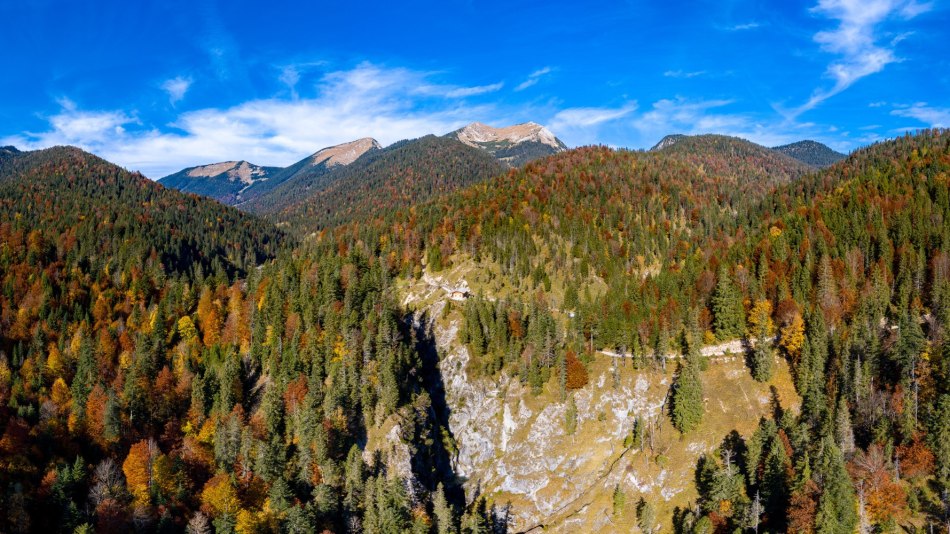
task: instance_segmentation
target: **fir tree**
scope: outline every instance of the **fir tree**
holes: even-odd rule
[[[703,401],[703,389],[700,374],[700,350],[696,343],[689,335],[684,333],[683,340],[683,348],[684,356],[679,365],[676,378],[671,387],[671,414],[673,426],[682,433],[688,433],[697,427],[701,422],[704,410]]]
[[[821,480],[821,489],[815,521],[815,529],[818,534],[853,534],[857,521],[855,491],[848,474],[843,456],[835,441],[831,437],[827,437],[822,440],[820,454],[818,458],[815,473]]]
[[[733,339],[741,336],[745,331],[745,311],[743,307],[741,295],[735,286],[724,263],[719,271],[717,284],[712,298],[715,334],[719,340]]]

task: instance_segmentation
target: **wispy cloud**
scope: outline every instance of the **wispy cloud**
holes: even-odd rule
[[[548,122],[549,128],[570,145],[578,145],[598,143],[604,140],[603,130],[621,128],[624,120],[630,117],[638,108],[637,102],[629,101],[618,107],[572,107],[556,111]]]
[[[699,71],[668,70],[663,73],[664,77],[679,78],[691,78],[704,75],[707,72],[703,70]]]
[[[756,21],[750,21],[750,22],[738,24],[724,28],[728,31],[744,31],[756,29],[762,25]]]
[[[537,84],[542,77],[552,72],[552,67],[545,67],[531,73],[525,81],[516,86],[514,90],[518,92],[522,91]]]
[[[173,105],[182,100],[194,81],[190,77],[189,78],[180,76],[164,81],[161,87],[169,95],[169,102]]]
[[[926,102],[920,102],[907,107],[898,108],[891,111],[891,115],[915,119],[931,127],[938,128],[943,128],[950,127],[950,108],[937,108],[928,106]]]
[[[555,114],[551,122],[551,127],[556,129],[561,128],[584,127],[594,126],[621,118],[628,115],[637,109],[637,102],[630,102],[618,108],[592,107],[580,107],[564,109]]]
[[[908,0],[820,0],[811,12],[837,22],[838,26],[832,30],[819,31],[813,38],[825,52],[835,55],[837,59],[827,67],[825,75],[835,83],[830,87],[816,89],[808,100],[796,109],[787,112],[787,116],[794,118],[847,89],[861,78],[880,72],[889,64],[900,61],[893,48],[906,34],[881,45],[880,25],[890,19],[909,20],[931,9],[931,5]]]
[[[351,69],[331,72],[322,77],[313,97],[290,100],[273,98],[253,100],[225,109],[202,109],[181,113],[170,125],[140,125],[134,113],[112,110],[83,111],[68,100],[60,100],[60,111],[49,118],[49,129],[42,132],[28,132],[3,139],[2,143],[30,149],[66,144],[79,146],[128,168],[140,170],[149,177],[157,178],[191,165],[234,159],[245,159],[266,165],[288,165],[320,148],[371,135],[384,144],[428,134],[452,131],[473,120],[503,121],[494,105],[468,105],[463,97],[498,90],[494,85],[473,87],[434,84],[429,81],[430,74],[399,68],[390,68],[364,63]]]
[[[462,98],[496,92],[503,88],[505,82],[497,82],[497,83],[479,86],[464,87],[442,86],[428,86],[427,90],[423,90],[423,94],[429,94],[451,98]]]

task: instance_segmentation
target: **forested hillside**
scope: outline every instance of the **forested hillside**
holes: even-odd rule
[[[419,139],[403,141],[381,150],[371,152],[348,166],[339,167],[309,183],[290,181],[243,207],[256,213],[268,214],[275,220],[302,231],[324,230],[340,224],[355,222],[363,223],[370,219],[382,217],[483,180],[501,172],[502,166],[489,154],[479,149],[467,146],[455,139],[427,136]]]
[[[416,349],[418,338],[387,294],[389,272],[375,257],[327,243],[290,251],[281,248],[279,232],[250,216],[197,197],[170,191],[73,148],[36,152],[0,186],[3,295],[0,338],[0,529],[11,532],[136,531],[246,532],[289,531],[427,531],[435,525],[458,525],[465,503],[451,477],[444,446],[448,443],[425,387],[431,368]],[[392,460],[383,440],[368,450],[367,436],[384,424],[404,439],[403,456]],[[478,525],[492,520],[491,512],[478,500],[463,520]],[[280,257],[254,268],[281,249]]]
[[[774,146],[773,150],[780,152],[812,166],[817,167],[826,167],[846,158],[845,155],[831,149],[824,144],[808,140],[775,147]]]
[[[651,495],[635,493],[635,466],[611,487],[614,518],[632,514],[645,532],[661,524],[679,533],[918,531],[950,520],[950,132],[933,129],[858,150],[845,161],[819,172],[757,145],[719,136],[686,137],[659,151],[637,152],[590,147],[560,153],[503,173],[485,153],[449,139],[429,137],[369,154],[274,213],[275,220],[312,233],[299,243],[261,220],[197,197],[170,191],[73,148],[7,154],[0,164],[0,506],[0,531],[170,532],[504,532],[505,504],[453,472],[461,449],[448,414],[473,407],[446,405],[439,342],[425,326],[433,319],[399,292],[464,266],[472,281],[469,298],[438,307],[462,346],[472,388],[490,388],[510,378],[537,399],[564,406],[564,422],[552,419],[545,431],[572,435],[579,419],[600,420],[573,399],[608,356],[664,378],[644,388],[669,388],[657,407],[677,434],[667,450],[653,450],[654,424],[627,410],[620,435],[585,436],[584,446],[641,455],[643,468],[690,470],[696,491],[692,502],[659,519]],[[724,431],[717,450],[693,450],[698,465],[669,465],[670,458],[682,458],[709,423],[708,390],[724,397],[701,347],[734,340],[753,383],[774,393],[769,411],[752,434]],[[783,405],[775,391],[793,384],[801,404]],[[505,450],[489,450],[489,459],[502,466]]]
[[[583,354],[605,347],[629,354],[641,366],[663,361],[666,353],[694,354],[699,343],[740,338],[751,340],[747,364],[756,380],[770,381],[776,355],[789,361],[803,404],[800,414],[786,413],[747,439],[728,438],[719,454],[699,466],[700,512],[685,512],[675,521],[679,529],[752,527],[748,519],[768,531],[850,531],[862,523],[885,528],[946,518],[948,393],[945,387],[950,350],[945,333],[949,318],[947,250],[950,237],[950,136],[944,131],[927,131],[860,150],[842,165],[795,180],[778,177],[771,186],[730,171],[749,168],[749,161],[736,151],[688,152],[682,157],[654,153],[638,154],[590,148],[552,157],[455,195],[446,205],[418,207],[410,220],[397,220],[390,232],[364,242],[381,244],[381,252],[411,277],[416,243],[424,240],[427,268],[437,272],[460,254],[496,263],[524,297],[488,305],[468,304],[464,338],[484,373],[512,372],[536,386],[558,376],[564,389]],[[703,419],[695,391],[702,388],[701,360],[686,358],[671,392],[671,417],[686,433]],[[557,310],[572,310],[563,342],[551,335]]]

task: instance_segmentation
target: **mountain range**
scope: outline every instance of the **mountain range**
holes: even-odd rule
[[[262,198],[286,183],[295,185],[283,186],[287,189],[310,190],[318,180],[329,182],[334,180],[331,176],[321,180],[321,176],[332,173],[383,148],[374,138],[363,138],[320,150],[286,168],[258,166],[245,161],[232,161],[187,168],[158,180],[165,186],[209,196],[227,204],[238,205],[275,205],[275,201]],[[506,166],[518,166],[528,162],[567,149],[566,145],[545,127],[534,123],[527,123],[500,128],[495,128],[476,122],[443,137],[482,150]]]

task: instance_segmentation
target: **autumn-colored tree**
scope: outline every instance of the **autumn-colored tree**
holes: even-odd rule
[[[933,473],[935,458],[933,452],[927,447],[925,438],[922,433],[917,433],[911,442],[898,446],[896,452],[900,462],[900,473],[903,478],[912,479],[929,476]]]
[[[223,515],[229,516],[236,519],[237,515],[241,508],[241,504],[230,476],[226,474],[220,473],[208,480],[201,492],[202,509],[209,515],[216,518]]]
[[[578,389],[583,388],[589,381],[587,369],[577,357],[573,350],[568,349],[566,355],[566,385],[567,389]]]
[[[779,338],[779,345],[788,356],[790,360],[793,364],[797,364],[800,358],[802,347],[804,343],[804,321],[800,314],[794,314],[789,323],[781,327]]]
[[[219,303],[215,301],[211,290],[206,286],[202,291],[197,308],[197,318],[202,331],[202,340],[205,345],[209,347],[214,345],[220,339],[221,329],[221,315]]]
[[[85,424],[86,432],[91,440],[103,447],[107,445],[105,427],[106,407],[108,400],[108,396],[101,386],[97,384],[90,393],[86,403],[85,414]]]
[[[197,339],[198,335],[197,330],[190,316],[182,316],[177,323],[177,329],[180,336],[185,342],[190,343]]]
[[[154,480],[154,462],[160,453],[158,446],[153,439],[144,439],[132,445],[122,467],[129,490],[138,504],[146,505],[150,504],[150,493]]]
[[[899,519],[906,513],[907,497],[903,487],[897,480],[896,475],[888,464],[883,448],[875,442],[865,451],[859,450],[848,465],[848,470],[857,487],[861,488],[866,511],[875,524],[882,524],[895,519]]]
[[[819,488],[817,484],[809,478],[802,486],[791,494],[788,511],[788,532],[802,534],[811,534],[815,532],[815,519],[817,511]]]

